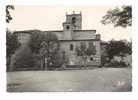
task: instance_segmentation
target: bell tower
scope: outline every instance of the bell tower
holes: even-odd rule
[[[82,17],[81,12],[79,13],[75,13],[74,10],[72,14],[67,14],[66,12],[66,20],[63,24],[64,38],[65,39],[73,39],[73,30],[81,30],[82,28]]]
[[[81,12],[79,13],[75,13],[74,10],[72,14],[67,14],[66,12],[66,20],[63,24],[63,29],[65,30],[71,28],[73,30],[81,30],[82,28],[82,17]],[[68,25],[67,26],[67,24],[68,24]]]

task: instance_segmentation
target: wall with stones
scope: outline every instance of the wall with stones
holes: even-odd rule
[[[60,46],[61,50],[65,51],[65,53],[69,60],[68,63],[68,65],[83,65],[83,61],[84,62],[81,56],[77,56],[76,49],[77,46],[80,46],[80,44],[82,41],[65,41],[64,42],[60,42],[61,45]],[[87,62],[86,60],[87,64],[88,65],[94,65],[98,66],[101,65],[101,56],[100,45],[100,41],[91,41],[92,42],[93,42],[96,47],[96,55],[92,55],[87,57]],[[87,47],[89,43],[89,41],[84,41],[83,42],[87,43],[86,44]],[[73,50],[70,50],[70,45],[73,45]]]
[[[95,35],[96,31],[92,30],[89,31],[85,30],[76,30],[74,31],[73,32],[73,39],[76,40],[74,39],[78,40],[87,39],[85,40],[90,39],[96,39],[96,33]]]
[[[77,31],[76,29],[75,33],[76,37],[75,40],[69,40],[71,39],[67,37],[69,36],[64,35],[62,34],[64,34],[63,31],[52,31],[53,33],[57,35],[57,36],[60,41],[60,45],[61,51],[65,51],[65,55],[67,56],[69,61],[68,64],[69,65],[83,65],[83,61],[82,57],[78,56],[77,57],[76,51],[77,50],[75,50],[78,45],[79,47],[81,42],[85,42],[87,47],[89,43],[89,41],[92,41],[93,43],[96,47],[96,55],[92,55],[87,57],[87,65],[94,65],[99,66],[101,63],[101,52],[100,43],[100,39],[96,39],[96,36],[95,31]],[[24,33],[20,33],[18,34],[18,38],[20,42],[20,43],[24,44],[27,43],[30,39],[31,34]],[[73,50],[70,50],[70,45],[72,44],[73,46]],[[65,36],[69,39],[64,40],[65,37],[63,36]],[[87,39],[91,39],[92,40],[87,40]],[[69,35],[67,31],[66,34],[68,34]],[[79,39],[80,37],[80,41]],[[70,34],[70,31],[69,32]]]

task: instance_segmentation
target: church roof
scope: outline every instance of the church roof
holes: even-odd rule
[[[75,39],[76,40],[72,39],[74,40],[58,40],[62,42],[66,42],[77,41],[99,41],[99,39],[77,39],[79,40]]]
[[[12,32],[15,34],[18,34],[23,33],[32,34],[32,33],[37,31],[38,32],[42,32],[39,30],[34,30],[36,29],[32,30],[28,30],[16,31]]]

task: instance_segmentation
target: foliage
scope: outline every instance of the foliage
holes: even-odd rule
[[[29,42],[29,46],[30,46],[33,53],[40,54],[41,57],[43,61],[43,69],[45,69],[45,57],[47,60],[47,66],[53,65],[53,62],[56,62],[53,60],[58,60],[56,57],[57,54],[59,50],[59,43],[58,39],[56,35],[50,32],[47,33],[39,31],[36,31],[32,34],[31,39]]]
[[[14,54],[17,48],[19,48],[20,44],[19,42],[16,34],[12,34],[11,32],[7,30],[6,35],[6,47],[7,57],[9,57],[13,54]]]
[[[87,56],[95,55],[96,53],[96,48],[93,44],[93,42],[89,42],[89,43],[88,47],[87,47],[85,42],[81,42],[80,45],[81,46],[76,47],[76,51],[77,55],[82,57],[83,61],[84,61],[83,64],[85,66],[87,60]]]
[[[81,42],[79,47],[76,47],[76,52],[78,56],[83,56],[87,55],[87,48],[85,42]]]
[[[96,48],[93,43],[94,42],[89,42],[89,46],[87,47],[85,43],[86,42],[81,42],[79,47],[76,47],[76,51],[78,56],[89,56],[97,54],[96,53]]]
[[[104,16],[103,17],[102,22],[101,20],[102,24],[108,24],[113,23],[115,27],[118,26],[125,27],[133,25],[132,24],[132,7],[130,6],[123,6],[120,8],[116,8],[112,10],[107,11],[107,14]]]
[[[89,45],[87,49],[87,52],[86,52],[88,56],[93,55],[97,54],[96,53],[96,48],[93,43],[94,42],[89,42]]]
[[[14,18],[12,18],[9,10],[14,10],[14,6],[12,5],[7,5],[6,8],[6,22],[8,23]]]
[[[32,52],[35,53],[39,53],[39,49],[41,48],[40,45],[42,42],[43,40],[44,42],[45,36],[41,31],[37,30],[36,29],[33,33],[32,31],[30,42],[29,40],[29,45],[31,49]]]
[[[64,69],[64,68],[66,65],[68,61],[67,57],[64,51],[58,51],[58,53],[57,53],[53,56],[51,58],[51,63],[49,69],[56,69],[54,68]]]
[[[108,56],[110,60],[115,56],[125,56],[125,54],[131,54],[132,52],[132,48],[130,44],[132,44],[128,42],[128,43],[122,40],[118,41],[113,40],[109,41],[109,42],[106,49],[107,51]]]
[[[40,49],[40,47],[41,49],[44,42],[46,43],[46,48],[53,49],[57,49],[55,48],[54,48],[56,44],[54,43],[58,43],[58,39],[56,35],[52,33],[47,33],[39,31],[34,31],[31,36],[31,38],[29,42],[29,45],[33,53],[39,53]]]
[[[112,62],[111,62],[104,67],[113,67],[118,68],[123,67],[127,67],[127,65],[125,63],[125,62],[120,61],[122,62],[114,61]]]
[[[31,69],[33,69],[35,65],[35,59],[33,54],[28,46],[25,46],[21,48],[16,52],[14,59],[13,57],[13,63],[12,67],[14,67],[14,71],[15,70],[28,69],[26,70]]]

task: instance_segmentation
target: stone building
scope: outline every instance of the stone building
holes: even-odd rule
[[[82,42],[86,44],[86,48],[87,46],[88,48],[90,43],[93,44],[95,51],[96,51],[95,54],[92,54],[86,57],[86,65],[90,65],[99,66],[101,65],[101,59],[100,38],[100,34],[96,34],[96,30],[82,30],[82,16],[81,12],[76,14],[74,11],[72,14],[66,14],[66,18],[65,22],[62,23],[63,27],[63,30],[59,30],[47,31],[44,32],[46,33],[50,32],[56,34],[60,43],[60,47],[61,51],[64,51],[66,56],[68,57],[68,61],[67,65],[81,65],[83,64],[83,60],[81,56],[78,56],[76,52],[76,48],[80,46]],[[29,40],[31,31],[27,30],[28,31],[17,31],[14,33],[18,33],[18,37],[19,41],[23,44],[27,42]]]

